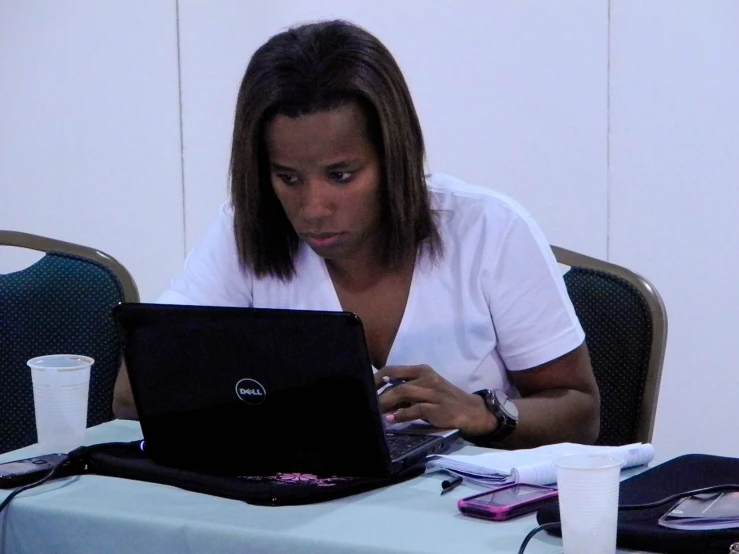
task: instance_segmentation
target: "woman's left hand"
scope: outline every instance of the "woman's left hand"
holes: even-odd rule
[[[482,435],[493,432],[497,426],[497,420],[487,409],[481,397],[461,390],[442,377],[427,365],[413,365],[409,366],[387,366],[375,373],[375,383],[378,390],[386,384],[385,378],[399,379],[405,382],[381,393],[378,398],[380,409],[389,423],[407,422],[419,419],[424,420],[435,427],[445,429],[459,429],[462,434],[468,436]]]

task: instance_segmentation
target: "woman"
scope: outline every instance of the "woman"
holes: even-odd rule
[[[391,380],[398,384],[379,395],[380,408],[390,424],[423,419],[440,428],[458,428],[466,438],[481,445],[525,447],[564,441],[593,443],[599,428],[599,397],[582,332],[548,243],[528,212],[510,199],[442,175],[424,176],[424,144],[421,129],[406,83],[390,52],[373,36],[355,25],[337,20],[300,26],[276,35],[256,51],[247,68],[238,96],[231,154],[231,200],[186,261],[185,268],[158,301],[168,303],[352,311],[362,319],[378,389]],[[116,385],[114,408],[117,417],[136,417],[124,366]]]

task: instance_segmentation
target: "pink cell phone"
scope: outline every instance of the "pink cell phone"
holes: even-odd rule
[[[503,521],[536,511],[540,506],[557,497],[557,489],[552,487],[526,484],[510,484],[465,498],[458,501],[458,508],[462,514],[494,521]]]

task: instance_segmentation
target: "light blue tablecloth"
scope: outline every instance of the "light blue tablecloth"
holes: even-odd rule
[[[503,523],[486,522],[460,515],[456,507],[457,500],[478,490],[464,484],[445,496],[440,496],[440,483],[445,475],[432,473],[392,487],[326,503],[295,507],[256,507],[242,502],[193,493],[172,487],[91,475],[60,480],[19,495],[0,517],[0,551],[6,554],[142,554],[150,552],[186,554],[314,552],[324,554],[380,553],[433,554],[516,553],[524,536],[537,524],[533,515]],[[142,436],[137,422],[113,421],[87,430],[87,444],[134,440]],[[541,532],[528,546],[526,554],[562,553],[561,540]],[[0,462],[37,455],[34,446],[0,456]],[[475,452],[474,447],[466,447],[462,452]]]

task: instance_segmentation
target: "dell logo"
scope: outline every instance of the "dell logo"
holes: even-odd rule
[[[266,399],[266,389],[258,382],[255,380],[246,378],[238,381],[235,388],[236,396],[242,401],[248,404],[255,405],[261,404]]]

